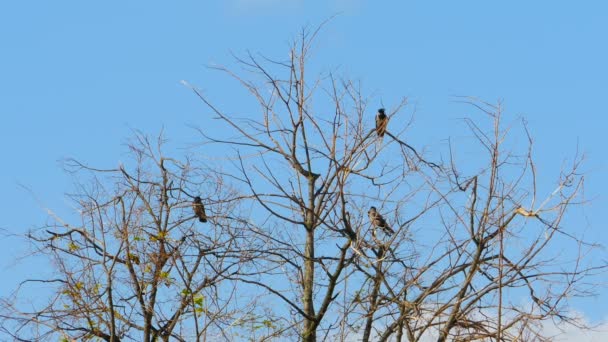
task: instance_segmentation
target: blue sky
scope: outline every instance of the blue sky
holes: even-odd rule
[[[280,58],[287,55],[288,43],[304,25],[315,25],[340,12],[319,37],[310,66],[320,72],[333,70],[361,81],[365,90],[388,106],[406,95],[416,109],[418,125],[425,128],[414,137],[418,145],[441,146],[449,136],[467,135],[454,130],[456,120],[472,112],[471,108],[455,103],[452,95],[472,95],[491,102],[502,100],[509,120],[525,117],[535,138],[538,172],[552,179],[556,177],[564,159],[573,156],[577,149],[587,154],[587,198],[593,201],[584,208],[579,228],[590,230],[588,237],[606,244],[605,213],[608,203],[608,159],[603,138],[608,127],[605,99],[608,92],[608,2],[526,1],[495,2],[483,1],[363,1],[355,0],[295,1],[286,0],[164,1],[113,1],[93,2],[59,1],[3,1],[0,5],[0,187],[4,193],[0,198],[0,228],[17,233],[44,223],[47,218],[42,205],[66,215],[71,211],[62,194],[70,189],[70,180],[63,172],[58,161],[71,156],[98,166],[115,166],[124,156],[124,144],[135,128],[154,135],[163,128],[174,146],[195,145],[197,136],[190,126],[202,123],[205,108],[180,81],[186,80],[207,92],[217,103],[231,103],[237,111],[243,110],[233,84],[205,67],[211,64],[233,64],[231,53],[242,54],[249,50]],[[15,281],[22,275],[36,271],[36,264],[24,267],[13,258],[25,249],[9,237],[0,242],[0,271]],[[580,310],[596,321],[607,317],[608,294],[605,290],[599,298],[576,302]],[[12,285],[10,281],[0,283],[0,295],[7,293]]]

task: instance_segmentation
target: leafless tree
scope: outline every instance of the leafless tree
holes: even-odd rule
[[[67,168],[77,176],[90,175],[87,180],[79,183],[76,192],[70,196],[81,221],[74,224],[51,213],[53,224],[31,231],[27,236],[36,248],[36,252],[49,258],[53,267],[53,276],[46,278],[35,277],[24,281],[13,296],[2,301],[9,320],[4,320],[3,329],[15,338],[22,340],[48,340],[56,337],[71,340],[88,340],[97,338],[107,341],[189,340],[221,337],[227,327],[253,310],[245,302],[235,311],[233,299],[237,285],[227,280],[245,269],[250,256],[241,253],[245,248],[239,245],[239,230],[244,227],[232,221],[226,226],[226,213],[234,209],[231,203],[224,201],[224,197],[232,197],[231,191],[203,168],[165,156],[162,151],[163,137],[154,142],[140,132],[129,146],[132,158],[128,164],[114,169],[95,169],[74,160],[66,162]],[[191,208],[194,195],[201,195],[210,207],[210,224],[201,224]],[[37,290],[51,288],[48,302],[25,305],[22,300]]]
[[[584,202],[581,197],[584,181],[579,169],[582,158],[576,155],[570,166],[555,173],[559,177],[552,191],[541,193],[537,190],[537,177],[532,150],[532,140],[524,123],[503,128],[501,106],[465,97],[463,101],[481,111],[465,121],[479,149],[473,149],[476,158],[466,159],[482,161],[462,168],[470,175],[464,176],[455,159],[450,157],[450,166],[437,178],[425,177],[426,186],[412,198],[426,198],[420,210],[408,219],[410,243],[386,246],[383,250],[391,250],[402,255],[393,261],[382,253],[378,253],[364,272],[370,285],[357,293],[357,303],[368,303],[362,313],[366,320],[363,339],[388,340],[392,335],[397,340],[415,341],[434,338],[440,341],[502,340],[506,341],[543,340],[542,323],[549,320],[585,327],[568,305],[569,298],[591,295],[594,285],[591,279],[605,271],[606,265],[589,258],[599,246],[583,241],[576,228],[564,225],[565,213]],[[528,146],[519,154],[512,152],[509,137],[519,127]],[[454,149],[471,147],[464,143],[456,144]],[[405,201],[404,207],[415,201]],[[416,231],[415,226],[426,227]]]
[[[379,166],[373,165],[383,150],[381,137],[377,135],[373,117],[369,121],[367,105],[356,84],[330,74],[314,80],[307,80],[306,61],[317,31],[311,32],[305,30],[290,50],[290,58],[284,62],[251,55],[237,60],[246,70],[261,75],[259,80],[248,81],[227,68],[215,67],[236,79],[260,104],[255,115],[241,119],[235,118],[216,106],[197,88],[191,87],[217,118],[234,132],[225,138],[211,135],[204,130],[200,131],[207,143],[235,147],[221,149],[236,151],[232,159],[237,163],[229,176],[244,186],[244,192],[237,196],[253,210],[247,217],[266,253],[261,262],[263,275],[231,277],[231,279],[256,286],[259,290],[283,303],[284,307],[275,319],[292,317],[284,324],[305,341],[314,341],[319,334],[324,337],[331,336],[343,322],[337,306],[333,305],[340,293],[338,287],[354,270],[352,266],[373,247],[364,207],[369,207],[371,195],[364,192],[361,187],[380,188],[383,183],[387,187],[400,183],[410,171],[404,167],[402,158]],[[411,159],[411,166],[423,165],[432,168],[438,165],[424,161],[411,146],[404,143],[404,155]],[[404,99],[391,110],[389,116],[396,114],[407,103]],[[316,109],[320,102],[323,109]]]

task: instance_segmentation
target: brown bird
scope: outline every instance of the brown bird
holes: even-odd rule
[[[207,219],[204,206],[200,197],[196,196],[194,199],[193,204],[192,204],[195,216],[198,217],[199,221],[204,223],[207,222]]]
[[[383,137],[386,131],[387,126],[388,122],[388,118],[386,114],[385,113],[385,108],[381,108],[379,109],[375,119],[376,129],[377,134],[379,137]]]
[[[377,227],[382,229],[384,233],[390,236],[390,235],[394,234],[394,232],[388,225],[385,220],[380,213],[378,213],[376,208],[373,206],[369,209],[368,214],[371,222],[375,229]]]

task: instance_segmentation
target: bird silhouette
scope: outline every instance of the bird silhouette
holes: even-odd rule
[[[390,236],[390,235],[394,234],[394,232],[388,225],[385,220],[380,213],[378,213],[376,208],[373,206],[369,209],[368,214],[371,222],[375,229],[377,227],[382,229],[384,233]]]
[[[207,217],[206,215],[204,206],[200,197],[196,196],[192,204],[195,216],[198,217],[199,221],[204,223],[207,222]]]
[[[377,134],[379,137],[383,137],[386,131],[387,126],[388,122],[388,118],[386,114],[385,113],[385,108],[381,108],[379,109],[375,119],[376,129]]]

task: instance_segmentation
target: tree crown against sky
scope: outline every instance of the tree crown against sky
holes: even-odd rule
[[[477,115],[464,120],[475,142],[471,150],[484,157],[463,166],[462,143],[454,141],[444,155],[436,161],[408,141],[408,131],[415,129],[407,112],[406,100],[387,106],[388,124],[385,137],[379,137],[373,121],[377,109],[360,90],[357,83],[332,74],[308,75],[306,67],[315,31],[306,31],[293,44],[287,61],[247,55],[239,60],[244,72],[218,68],[237,80],[259,104],[247,117],[236,117],[223,109],[195,87],[191,87],[208,108],[205,120],[218,119],[229,129],[223,137],[200,127],[202,145],[194,156],[224,155],[221,164],[164,155],[162,137],[155,141],[139,133],[130,145],[132,159],[115,169],[98,169],[73,160],[69,170],[93,174],[72,197],[82,220],[72,224],[54,216],[54,223],[28,235],[39,252],[51,257],[58,277],[27,282],[56,285],[48,303],[29,312],[10,300],[3,303],[11,311],[3,325],[7,333],[27,334],[30,326],[37,327],[36,333],[73,338],[101,338],[107,341],[153,339],[231,338],[253,336],[257,339],[296,337],[309,341],[326,338],[400,339],[417,340],[431,335],[439,340],[504,338],[510,341],[540,335],[539,323],[551,318],[576,324],[567,308],[568,297],[587,294],[593,289],[584,282],[604,267],[584,257],[593,246],[582,242],[571,228],[561,225],[567,210],[579,201],[583,180],[579,173],[579,157],[559,173],[553,193],[536,193],[537,176],[532,148],[511,152],[508,140],[512,124],[504,125],[501,106],[469,98],[461,99],[477,108]],[[210,218],[206,226],[193,217],[191,202],[196,195],[202,196]],[[380,232],[368,218],[371,205],[386,219],[395,234]],[[571,246],[569,253],[558,253],[551,245]],[[532,144],[523,123],[519,134]]]

